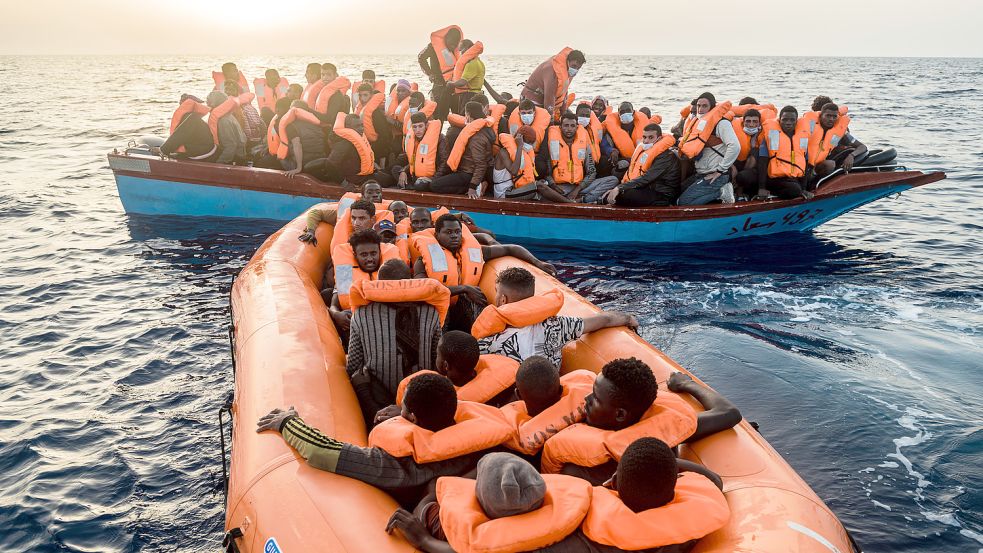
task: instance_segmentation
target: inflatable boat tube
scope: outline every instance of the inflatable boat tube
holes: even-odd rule
[[[893,148],[889,148],[885,150],[871,150],[862,162],[855,164],[861,166],[881,166],[889,164],[895,160],[897,156],[897,151]]]
[[[398,504],[388,495],[361,482],[312,468],[273,432],[255,433],[256,421],[275,407],[295,406],[308,423],[337,439],[365,446],[367,434],[356,399],[346,374],[344,351],[318,290],[328,261],[332,227],[322,223],[316,230],[317,248],[296,240],[306,227],[304,213],[266,240],[236,279],[231,294],[235,364],[235,388],[233,442],[225,528],[242,552],[360,551],[398,552],[414,550],[401,537],[387,535],[383,528]],[[843,553],[854,551],[849,536],[835,515],[783,459],[745,420],[736,427],[681,448],[681,456],[704,464],[721,475],[732,514],[727,526],[699,541],[694,553],[762,552]],[[583,367],[597,372],[610,359],[634,355],[651,366],[663,392],[670,373],[684,369],[625,327],[597,331],[570,344],[563,350],[563,372]],[[600,311],[594,305],[542,271],[513,258],[499,258],[487,263],[479,286],[491,298],[497,273],[511,266],[522,266],[535,275],[538,294],[558,287],[564,296],[563,315],[588,316]],[[695,409],[699,403],[685,395]]]

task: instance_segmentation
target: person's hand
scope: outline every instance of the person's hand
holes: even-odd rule
[[[513,135],[517,146],[516,150],[517,156],[523,151],[524,139],[523,135],[517,129],[515,134]]]
[[[620,193],[620,187],[616,187],[606,193],[604,197],[604,202],[608,205],[615,205],[616,199]]]
[[[392,534],[397,528],[409,544],[418,549],[423,550],[423,545],[428,541],[431,536],[420,520],[407,510],[400,508],[393,513],[386,526],[386,530],[387,534]]]
[[[628,314],[623,314],[627,319],[624,325],[630,329],[637,332],[638,326],[639,328],[639,323],[637,319],[634,315]]]
[[[487,305],[487,299],[481,289],[475,286],[468,286],[466,285],[462,287],[462,294],[468,298],[469,300],[477,305]]]
[[[260,418],[257,424],[257,433],[269,430],[273,430],[278,432],[287,418],[293,416],[298,416],[297,410],[291,405],[288,409],[284,410],[277,408],[273,409],[270,413]]]
[[[369,384],[372,378],[365,366],[352,374],[351,379],[351,383],[353,388],[357,388],[363,385]]]
[[[467,197],[471,199],[478,199],[479,197],[477,190],[474,188],[469,188],[467,192]]]
[[[315,235],[315,231],[310,229],[306,229],[298,238],[300,241],[311,244],[313,246],[317,247],[317,240]]]
[[[336,326],[337,326],[344,331],[348,331],[350,327],[351,316],[351,312],[342,310],[343,311],[338,311],[332,310],[330,313],[332,319]]]
[[[149,152],[153,155],[163,157],[162,151],[161,151],[160,147],[150,147]]]
[[[670,391],[677,393],[683,391],[690,385],[694,384],[693,379],[687,374],[680,372],[675,372],[668,377],[667,386]]]
[[[374,417],[373,422],[374,424],[378,424],[387,420],[397,417],[401,415],[401,408],[396,405],[390,405],[379,410]]]
[[[537,267],[551,276],[556,276],[557,272],[555,266],[547,262],[540,262]]]
[[[618,163],[619,154],[617,150],[612,150],[608,156],[610,162],[612,166],[614,166]]]
[[[401,171],[399,175],[397,183],[400,189],[405,189],[408,183],[408,176],[406,171]]]
[[[292,178],[296,175],[300,173],[302,169],[298,167],[298,168],[293,169],[288,171],[284,171],[287,178]]]
[[[707,180],[708,184],[712,184],[715,180],[721,176],[721,172],[716,171],[715,172],[704,175],[704,179],[710,179],[708,180]]]
[[[766,189],[762,188],[758,192],[754,199],[759,200],[767,200],[770,196],[770,192]]]
[[[849,173],[852,169],[854,164],[854,155],[850,152],[844,159],[841,167],[845,173]]]
[[[456,216],[461,223],[470,227],[475,226],[473,219],[467,214],[462,212],[456,214]]]

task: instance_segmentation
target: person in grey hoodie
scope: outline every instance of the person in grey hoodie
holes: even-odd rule
[[[719,200],[725,203],[735,203],[734,192],[729,171],[740,153],[740,144],[730,121],[725,118],[721,118],[706,145],[694,161],[694,174],[682,182],[682,192],[677,201],[677,205],[703,205]],[[713,94],[706,92],[698,96],[695,106],[696,117],[704,117],[717,105]]]

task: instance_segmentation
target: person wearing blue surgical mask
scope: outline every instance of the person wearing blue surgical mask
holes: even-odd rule
[[[761,127],[761,113],[756,109],[748,109],[743,118],[736,118],[733,124],[734,130],[742,145],[742,150],[738,159],[730,169],[731,179],[734,184],[735,195],[738,200],[753,198],[757,190],[760,148],[759,147],[764,138]],[[747,155],[743,160],[739,157]],[[744,151],[746,143],[748,150]],[[767,164],[767,157],[763,162]]]
[[[544,108],[551,115],[554,122],[558,122],[561,115],[570,107],[567,100],[570,89],[570,83],[587,61],[582,51],[564,48],[561,52],[547,59],[538,65],[526,81],[519,98],[531,100],[536,106]],[[553,65],[558,64],[562,61],[567,71],[562,77],[558,75],[560,68]]]
[[[652,149],[663,140],[662,129],[658,124],[650,123],[644,127],[637,150],[641,150],[637,156],[633,156],[634,167],[630,167],[624,178],[604,196],[601,203],[629,207],[669,206],[679,196],[681,179],[680,162],[675,152],[664,141],[659,151]],[[654,156],[645,170],[647,156]]]

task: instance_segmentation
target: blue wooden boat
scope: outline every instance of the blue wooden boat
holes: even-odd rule
[[[696,243],[791,232],[805,232],[854,209],[884,197],[946,178],[943,172],[908,171],[900,167],[874,167],[835,176],[822,183],[813,199],[757,201],[689,207],[627,208],[585,204],[566,204],[486,198],[472,199],[463,196],[385,189],[384,198],[402,200],[412,207],[447,208],[468,213],[478,226],[491,229],[503,236],[531,240],[608,243]],[[340,199],[347,189],[300,174],[290,179],[281,171],[167,159],[136,153],[110,153],[108,157],[126,213],[153,215],[209,216],[288,220],[316,203]]]

